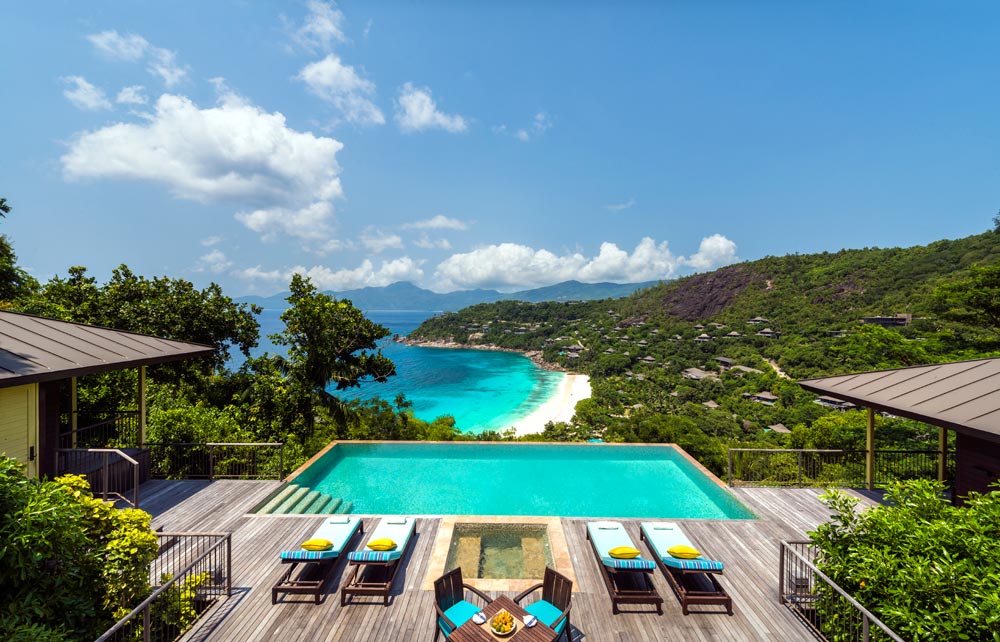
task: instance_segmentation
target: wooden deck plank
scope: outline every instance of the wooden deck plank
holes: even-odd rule
[[[274,482],[158,482],[156,487],[143,487],[144,509],[154,513],[153,525],[169,530],[230,530],[233,534],[234,596],[215,605],[184,639],[201,642],[255,641],[398,642],[433,639],[435,625],[432,591],[420,590],[429,568],[440,518],[419,518],[416,539],[396,579],[389,608],[374,600],[339,606],[339,586],[348,571],[343,560],[336,565],[328,594],[319,606],[306,596],[290,596],[272,606],[270,588],[283,570],[277,559],[280,550],[295,547],[321,523],[323,516],[254,515],[247,512],[277,487]],[[753,520],[678,520],[696,547],[727,565],[720,582],[733,597],[735,616],[729,617],[722,611],[684,615],[661,571],[654,572],[653,581],[664,600],[664,615],[658,616],[655,611],[612,615],[611,604],[585,533],[587,519],[561,519],[576,579],[571,620],[573,641],[666,642],[744,642],[809,639],[809,632],[778,600],[777,558],[779,540],[804,538],[805,531],[828,519],[830,511],[817,500],[818,489],[738,488],[733,493],[759,517]],[[635,543],[644,550],[639,537],[639,520],[622,520]],[[379,517],[363,517],[366,535],[376,527]]]

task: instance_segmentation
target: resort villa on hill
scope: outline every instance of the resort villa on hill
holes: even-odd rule
[[[814,565],[806,533],[831,516],[812,481],[826,461],[809,451],[732,450],[727,480],[719,479],[677,446],[668,444],[615,444],[334,442],[294,473],[273,467],[275,444],[243,444],[218,456],[222,444],[173,444],[171,464],[211,452],[208,468],[160,469],[154,445],[145,443],[144,367],[211,353],[206,346],[4,312],[0,316],[0,450],[26,464],[28,476],[51,476],[65,471],[86,473],[98,491],[151,513],[162,551],[150,574],[157,590],[100,640],[136,639],[167,587],[199,576],[195,599],[202,616],[179,639],[218,642],[321,640],[333,642],[542,640],[671,642],[680,640],[753,641],[820,639],[850,631],[872,632],[872,639],[899,640],[865,609],[830,584]],[[869,491],[886,482],[879,476],[893,469],[877,446],[874,412],[905,416],[939,428],[939,451],[909,461],[909,471],[953,482],[955,496],[986,488],[1000,476],[1000,358],[804,380],[804,389],[868,409],[867,447],[863,453],[842,453],[836,469],[858,473],[844,483],[865,507],[876,505]],[[78,415],[74,393],[76,377],[125,368],[139,369],[136,409],[91,421]],[[790,476],[763,479],[767,458],[792,453],[799,461]],[[948,453],[948,430],[957,433],[955,453]],[[837,618],[818,617],[834,608]]]

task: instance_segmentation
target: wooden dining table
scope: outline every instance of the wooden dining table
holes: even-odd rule
[[[510,598],[506,596],[500,596],[484,607],[482,611],[487,619],[487,624],[478,625],[470,619],[455,630],[448,638],[450,642],[550,642],[556,638],[556,632],[552,629],[539,621],[535,626],[529,628],[524,625],[524,618],[529,614]],[[490,631],[488,623],[490,618],[501,610],[506,610],[513,616],[517,625],[513,635],[497,636]]]

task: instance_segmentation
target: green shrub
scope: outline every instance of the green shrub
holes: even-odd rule
[[[859,501],[839,491],[829,491],[823,498],[836,512],[832,520],[809,534],[820,552],[816,560],[820,569],[903,638],[915,642],[950,640],[1000,641],[1000,546],[1000,491],[970,495],[963,507],[954,507],[943,497],[944,486],[924,479],[895,483],[886,494],[887,504],[860,513],[855,509]],[[832,640],[848,640],[832,628],[837,619],[827,617],[832,630],[826,636]]]

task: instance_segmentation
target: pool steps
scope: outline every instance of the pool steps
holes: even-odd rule
[[[252,512],[260,514],[341,514],[350,513],[353,507],[353,502],[333,497],[317,491],[291,483],[281,487],[267,498]]]

